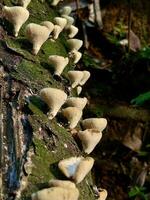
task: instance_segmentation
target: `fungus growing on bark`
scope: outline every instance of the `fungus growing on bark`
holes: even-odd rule
[[[57,6],[57,4],[62,0],[52,0],[51,5],[52,6]]]
[[[80,94],[82,91],[82,87],[81,86],[77,86],[76,91],[77,89],[76,93],[77,91],[77,95],[81,95]]]
[[[73,182],[66,180],[61,180],[53,179],[48,182],[49,187],[55,187],[70,188],[76,188],[76,186]]]
[[[70,16],[66,15],[61,15],[61,17],[65,18],[67,21],[67,25],[66,23],[65,29],[69,28],[74,22],[74,18]]]
[[[76,127],[78,123],[82,116],[82,110],[78,109],[80,108],[72,107],[68,107],[62,110],[63,117],[64,115],[67,119],[69,123],[69,128],[72,129]]]
[[[70,188],[56,187],[53,187],[49,188],[43,189],[37,192],[32,194],[31,198],[33,199],[31,200],[57,200],[55,199],[60,200],[78,200],[79,194],[79,192],[77,188]]]
[[[90,72],[88,71],[81,71],[83,72],[83,76],[80,82],[80,86],[81,84],[83,86],[87,81],[90,77]]]
[[[107,120],[104,118],[88,118],[83,120],[82,120],[81,124],[82,124],[84,130],[87,129],[96,129],[100,131],[101,132],[106,128],[107,124]]]
[[[45,21],[41,22],[41,24],[42,25],[48,28],[49,32],[50,35],[51,33],[52,32],[54,28],[54,24],[52,22],[48,21]]]
[[[69,52],[69,56],[74,64],[78,63],[78,62],[81,58],[82,57],[82,53],[80,53],[80,52],[76,50],[73,50]]]
[[[20,5],[25,8],[27,8],[27,7],[31,1],[32,0],[20,0],[18,1],[19,5]]]
[[[54,40],[58,39],[59,35],[62,31],[62,28],[58,25],[54,25],[54,28],[52,33],[52,37]]]
[[[72,26],[68,27],[67,32],[68,32],[68,36],[69,38],[73,38],[78,32],[79,29],[75,26],[74,25],[70,25]]]
[[[82,143],[83,149],[85,153],[90,154],[93,150],[97,144],[98,144],[102,137],[102,133],[99,130],[95,129],[87,129],[83,131],[80,131],[78,132],[78,136]]]
[[[100,188],[99,195],[99,196],[98,200],[106,200],[106,199],[108,195],[108,193],[106,189],[104,189]]]
[[[3,8],[3,12],[5,17],[9,22],[13,24],[14,28],[14,36],[17,37],[20,29],[25,22],[26,22],[29,17],[29,11],[27,9],[20,6],[16,6],[10,7],[4,6]]]
[[[72,71],[72,70],[68,72],[68,77],[71,83],[71,87],[74,88],[79,85],[83,77],[83,72],[81,71]]]
[[[59,10],[59,13],[62,15],[69,15],[71,13],[72,9],[70,6],[64,6],[63,8]]]
[[[60,26],[62,30],[63,30],[67,23],[67,20],[65,18],[59,17],[55,17],[54,20],[54,24]]]
[[[88,100],[87,99],[86,97],[82,98],[78,97],[71,97],[67,99],[66,102],[67,105],[72,107],[76,107],[82,110],[83,110],[86,105]]]
[[[68,39],[67,42],[68,46],[71,51],[73,50],[77,50],[78,51],[81,47],[83,45],[83,41],[78,39]]]
[[[42,22],[42,25],[34,24],[36,23],[31,23],[26,26],[26,35],[29,40],[33,45],[33,48],[32,53],[36,56],[44,42],[48,39],[51,32],[53,28],[53,24],[51,22],[45,21],[47,22]]]
[[[49,119],[53,119],[54,118],[61,107],[65,102],[67,98],[67,94],[63,91],[59,89],[55,88],[45,88],[40,91],[40,95],[44,102],[49,106],[50,110],[49,115],[48,113]]]
[[[57,55],[50,55],[48,59],[50,64],[54,67],[54,74],[60,76],[64,69],[68,63],[69,61],[68,57],[65,58],[65,57]]]
[[[65,176],[72,179],[76,184],[77,182],[77,184],[81,182],[90,171],[92,168],[94,163],[94,159],[91,157],[85,157],[87,158],[81,157],[69,157],[71,158],[61,160],[58,164],[59,169],[60,169]]]

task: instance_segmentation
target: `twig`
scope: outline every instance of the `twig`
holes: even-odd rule
[[[95,17],[96,23],[101,30],[103,27],[102,17],[101,12],[100,4],[100,0],[94,0],[94,5]]]
[[[131,14],[132,16],[131,9],[132,9],[131,0],[128,0],[129,7],[128,14],[128,52],[130,52],[130,39],[131,25]]]

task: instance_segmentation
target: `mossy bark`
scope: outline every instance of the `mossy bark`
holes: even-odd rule
[[[16,38],[12,36],[12,25],[10,24],[1,16],[0,20],[1,24],[0,44],[1,72],[0,80],[1,88],[1,103],[0,108],[2,113],[0,118],[2,127],[1,132],[2,130],[0,143],[3,148],[5,142],[6,152],[2,147],[0,153],[1,158],[0,162],[2,170],[6,170],[5,172],[1,171],[2,183],[1,188],[1,197],[4,199],[15,199],[15,196],[20,187],[18,184],[25,178],[27,180],[27,184],[23,189],[20,199],[24,200],[31,199],[31,194],[47,186],[47,182],[52,178],[62,179],[66,179],[60,172],[57,166],[59,160],[73,156],[79,156],[84,155],[79,148],[77,144],[69,131],[58,123],[58,119],[48,120],[46,112],[43,112],[43,105],[38,95],[40,90],[45,87],[54,87],[66,90],[68,86],[66,77],[66,73],[69,69],[73,69],[72,63],[69,63],[63,74],[63,78],[62,82],[55,80],[52,75],[53,70],[47,61],[49,55],[57,54],[58,55],[67,56],[68,52],[66,42],[66,36],[62,33],[55,43],[49,40],[43,45],[37,56],[31,54],[32,47],[25,37],[25,26],[31,22],[39,23],[45,20],[49,20],[53,22],[53,18],[58,15],[57,9],[51,8],[48,1],[32,0],[28,8],[30,16],[26,23],[22,27],[18,37]],[[80,200],[91,199],[89,200],[95,199],[94,194],[91,188],[93,184],[91,174],[89,174],[82,183],[77,185],[80,191]],[[24,166],[26,162],[30,151],[32,151],[32,169],[30,173],[27,173]],[[9,175],[14,169],[16,170],[15,177],[17,183],[11,186],[11,178],[7,179]],[[14,1],[8,0],[4,0],[2,4],[9,6],[15,5]],[[5,153],[9,156],[15,154],[14,158],[7,161],[3,158]],[[26,144],[26,150],[22,152],[22,142],[20,139]],[[12,149],[8,149],[11,145]],[[9,129],[10,136],[8,133]]]

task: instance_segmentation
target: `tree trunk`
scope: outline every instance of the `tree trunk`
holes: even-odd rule
[[[53,21],[53,18],[58,15],[56,10],[51,8],[48,1],[32,0],[28,8],[30,16],[26,23],[22,27],[18,37],[16,38],[12,36],[12,25],[2,18],[2,11],[0,11],[0,67],[0,110],[1,108],[0,117],[0,165],[1,169],[0,174],[0,199],[19,199],[24,200],[31,199],[31,194],[47,186],[47,182],[52,178],[61,179],[66,179],[60,172],[57,165],[59,160],[73,156],[79,156],[83,155],[74,139],[69,131],[61,125],[62,121],[58,119],[58,117],[50,121],[47,117],[45,105],[41,101],[39,97],[39,91],[45,87],[55,87],[67,90],[68,85],[65,77],[62,82],[54,80],[52,74],[52,70],[48,64],[47,60],[49,55],[57,54],[58,55],[67,56],[68,52],[66,48],[66,38],[63,34],[54,42],[48,40],[42,47],[39,53],[35,56],[31,54],[32,47],[25,37],[25,27],[29,22],[38,23],[42,21],[47,20]],[[80,191],[80,200],[84,199],[95,199],[92,189],[92,179],[90,173],[81,184],[77,185]],[[4,0],[2,5],[13,6],[10,0]],[[73,68],[70,63],[63,74],[64,78],[68,70]]]

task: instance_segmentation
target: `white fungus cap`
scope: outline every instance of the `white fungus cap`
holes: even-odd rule
[[[106,199],[108,195],[108,193],[106,189],[104,189],[100,188],[99,195],[99,196],[98,200],[106,200]]]
[[[80,94],[82,91],[82,87],[81,86],[77,86],[76,91],[78,96],[79,94],[80,96]]]
[[[71,51],[73,50],[77,50],[78,51],[81,47],[83,45],[83,41],[78,39],[68,39],[67,42],[68,46]]]
[[[58,25],[54,25],[54,30],[53,28],[52,36],[54,40],[58,39],[59,35],[62,31],[62,28]]]
[[[76,127],[82,116],[82,110],[78,108],[74,107],[68,107],[62,110],[63,117],[64,115],[67,119],[69,123],[69,128],[72,129]]]
[[[33,51],[32,51],[34,55],[38,55],[37,54],[39,51],[44,42],[49,38],[50,31],[49,30],[45,25],[43,26],[44,25],[40,25],[33,23],[31,23],[27,25],[26,28],[26,35],[29,40],[33,45]]]
[[[71,11],[72,13],[72,8],[69,6],[65,6],[59,10],[59,13],[62,15],[70,15]]]
[[[80,85],[83,86],[87,81],[90,77],[90,72],[88,71],[82,71],[83,73],[83,77],[80,82]]]
[[[77,188],[70,188],[56,187],[53,187],[49,188],[43,189],[37,192],[32,194],[31,197],[32,200],[57,200],[55,199],[64,200],[78,200],[79,194],[79,192]]]
[[[59,168],[66,177],[71,178],[72,178],[73,181],[78,184],[79,183],[81,182],[90,171],[92,168],[94,163],[94,159],[90,157],[85,157],[87,158],[81,157],[70,157],[70,158],[62,160],[58,163],[58,166]]]
[[[96,129],[100,131],[101,132],[106,128],[107,124],[107,120],[104,118],[88,118],[83,120],[82,120],[81,124],[82,124],[84,130],[87,129]]]
[[[76,64],[78,63],[82,56],[82,55],[83,54],[78,51],[74,49],[75,50],[70,51],[69,54],[69,55],[73,63]]]
[[[27,8],[27,7],[31,1],[32,0],[20,0],[18,1],[19,5],[20,5],[25,8]]]
[[[52,0],[51,5],[52,6],[57,6],[57,4],[62,0]]]
[[[78,32],[79,30],[76,26],[72,25],[70,26],[69,26],[67,30],[68,32],[68,36],[69,38],[73,38]]]
[[[72,107],[76,107],[82,110],[83,110],[86,105],[88,101],[86,97],[82,98],[78,97],[71,97],[67,99],[66,102],[67,105]]]
[[[66,29],[70,27],[74,22],[74,18],[70,16],[66,15],[61,15],[61,17],[65,18],[67,21],[67,23],[65,27]]]
[[[73,182],[66,180],[61,180],[53,179],[48,182],[49,187],[55,187],[70,188],[76,188],[76,186]]]
[[[63,91],[59,89],[55,88],[45,88],[40,91],[40,95],[43,100],[44,101],[46,102],[50,109],[49,118],[49,119],[53,119],[54,118],[61,107],[65,102],[67,98],[67,94]]]
[[[55,55],[50,55],[48,59],[50,64],[54,67],[54,74],[60,76],[64,69],[67,65],[69,61],[68,57],[64,58],[66,57]]]
[[[60,26],[62,30],[63,30],[67,23],[67,19],[60,17],[55,17],[54,20],[55,25],[56,25]]]
[[[3,8],[3,12],[5,17],[9,22],[13,24],[14,28],[14,33],[15,37],[17,37],[20,29],[25,22],[26,22],[29,17],[29,11],[27,9],[20,6],[16,6],[10,7],[4,6]]]
[[[45,21],[41,22],[41,24],[42,25],[48,28],[49,32],[49,34],[53,31],[54,27],[54,24],[52,22],[48,21]]]
[[[78,85],[79,85],[83,77],[83,72],[81,71],[74,71],[72,70],[68,72],[68,77],[71,83],[71,87],[74,88]]]
[[[95,129],[85,129],[87,130],[81,131],[78,132],[78,136],[82,143],[83,149],[85,153],[90,154],[94,149],[97,144],[98,144],[102,137],[102,133],[99,130]]]

